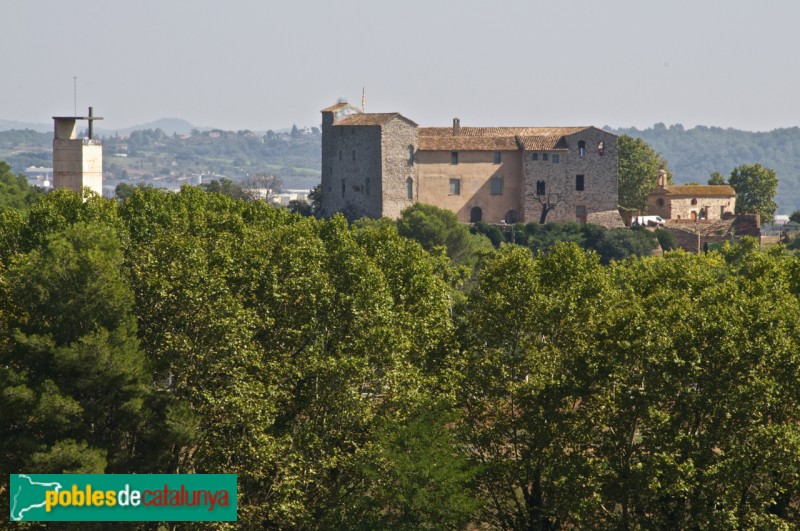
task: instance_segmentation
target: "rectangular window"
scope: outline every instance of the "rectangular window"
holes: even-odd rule
[[[584,179],[584,175],[576,175],[575,186],[576,191],[584,191],[585,182]]]
[[[449,182],[449,195],[460,195],[460,179],[450,179]]]
[[[456,165],[458,164],[458,152],[451,152],[451,164]]]
[[[503,195],[503,177],[496,176],[491,178],[491,195]]]
[[[538,153],[532,153],[531,158],[531,160],[535,160],[534,161],[538,160]]]
[[[546,192],[546,185],[544,181],[537,181],[536,188],[536,195],[539,196],[544,196]]]
[[[494,154],[494,164],[500,164],[501,162],[501,153],[500,151],[496,151]]]
[[[548,153],[542,153],[542,161],[547,161],[548,159]]]
[[[341,194],[343,198],[345,195],[345,181],[346,180],[342,179],[341,184]]]
[[[552,163],[560,163],[560,155],[556,153],[552,154]]]

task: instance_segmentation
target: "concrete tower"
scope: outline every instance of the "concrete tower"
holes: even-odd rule
[[[70,189],[80,194],[85,186],[102,196],[102,145],[100,141],[93,138],[93,121],[103,118],[93,116],[93,108],[89,107],[88,117],[54,117],[53,164],[53,187]],[[77,138],[77,120],[88,120],[88,138]]]

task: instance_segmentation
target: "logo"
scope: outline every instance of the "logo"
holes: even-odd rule
[[[233,474],[40,474],[12,474],[10,478],[10,521],[237,521],[237,476]]]

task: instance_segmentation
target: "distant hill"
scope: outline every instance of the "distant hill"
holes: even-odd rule
[[[185,135],[190,133],[193,129],[197,129],[201,131],[210,129],[203,127],[197,127],[185,120],[178,118],[164,118],[150,122],[114,130],[102,128],[102,121],[97,129],[97,134],[101,136],[113,136],[117,134],[121,136],[128,136],[135,130],[161,129],[168,135],[172,135],[176,133],[179,135]]]
[[[779,213],[788,214],[800,208],[800,127],[778,129],[767,132],[752,132],[714,127],[698,126],[687,130],[680,124],[668,126],[660,123],[642,131],[635,128],[606,129],[619,135],[626,134],[632,137],[643,139],[666,159],[676,185],[691,182],[706,184],[711,172],[718,171],[727,178],[733,168],[743,164],[759,163],[763,166],[775,169],[779,180],[778,193],[776,199],[779,206]]]
[[[0,119],[0,131],[19,130],[31,130],[42,133],[52,132],[54,127],[52,123],[48,124],[40,123],[34,123],[15,121]]]
[[[194,128],[203,131],[212,129],[208,127],[198,127],[187,121],[179,118],[162,118],[157,120],[150,122],[117,129],[109,129],[102,127],[103,122],[97,122],[96,132],[98,136],[112,136],[116,134],[123,136],[127,136],[132,132],[136,130],[157,129],[162,129],[166,134],[171,135],[175,133],[182,135],[189,134]],[[32,123],[0,119],[0,132],[14,130],[31,130],[42,133],[49,133],[53,131],[53,127],[52,123]]]

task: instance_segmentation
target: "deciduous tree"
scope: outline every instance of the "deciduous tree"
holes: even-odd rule
[[[757,163],[748,165],[742,165],[733,169],[729,178],[729,183],[736,192],[736,213],[742,213],[759,214],[762,222],[771,222],[777,209],[777,204],[774,200],[777,191],[778,179],[775,170],[764,167]]]
[[[635,208],[645,212],[647,205],[647,193],[657,186],[658,170],[664,170],[668,172],[668,180],[672,181],[665,159],[640,138],[635,139],[627,135],[621,135],[618,139],[618,185],[619,205],[628,208]]]

